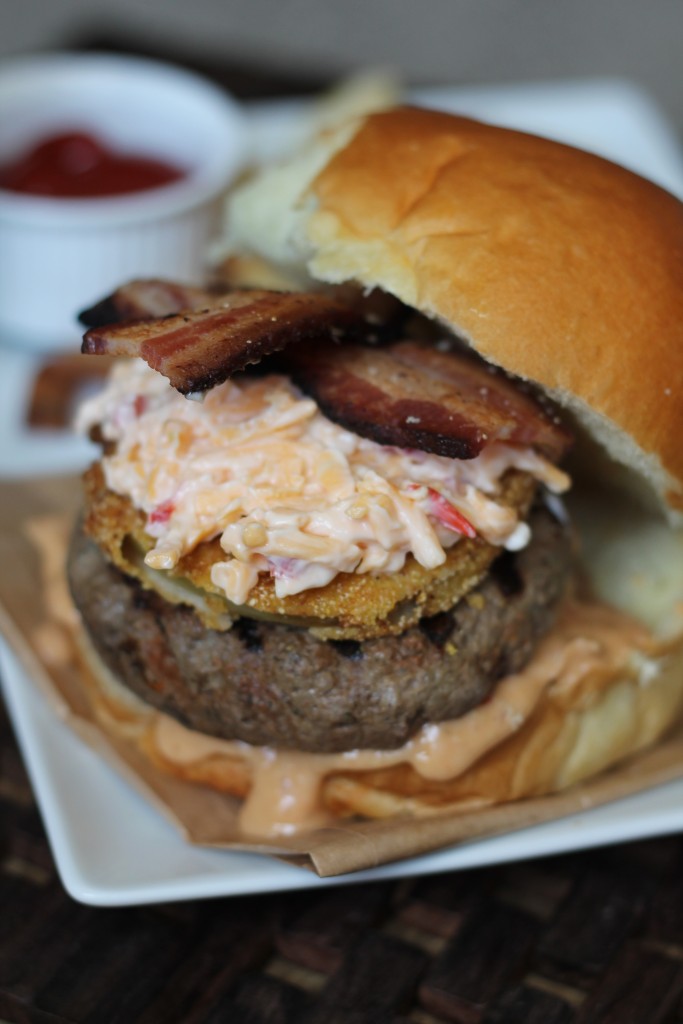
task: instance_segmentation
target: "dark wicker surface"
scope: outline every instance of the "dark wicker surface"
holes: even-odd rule
[[[77,904],[62,890],[9,723],[0,703],[0,1021],[57,1024],[76,1022],[136,1024],[343,1024],[380,1024],[457,1022],[491,1024],[655,1024],[683,1019],[683,837],[672,837],[581,854],[469,872],[311,892],[123,909],[93,909]]]

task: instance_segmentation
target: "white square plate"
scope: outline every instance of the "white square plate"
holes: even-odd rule
[[[261,855],[208,850],[186,844],[166,821],[53,715],[7,648],[0,643],[0,671],[8,705],[38,799],[61,877],[71,896],[87,904],[115,906],[315,887],[457,870],[670,833],[683,829],[683,780],[590,811],[500,837],[463,844],[430,854],[339,878],[321,879],[304,869]],[[415,96],[420,102],[543,134],[593,150],[625,164],[683,196],[683,161],[677,142],[657,109],[636,87],[619,81],[594,81],[426,91]],[[23,427],[23,404],[35,366],[35,357],[0,348],[0,475],[79,469],[87,456],[83,442],[28,434]],[[264,159],[278,153],[296,133],[300,103],[260,104],[251,108],[254,151]],[[59,468],[54,464],[59,446]]]

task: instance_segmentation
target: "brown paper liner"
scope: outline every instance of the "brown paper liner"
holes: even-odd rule
[[[188,842],[213,847],[270,854],[312,869],[323,877],[361,870],[467,841],[508,833],[592,808],[683,776],[683,727],[653,749],[588,782],[560,794],[463,813],[449,813],[429,818],[374,821],[340,821],[337,825],[273,842],[250,840],[237,829],[237,800],[157,771],[134,746],[104,733],[96,722],[84,692],[69,636],[74,613],[66,588],[63,571],[67,540],[80,503],[80,482],[73,477],[0,483],[0,628],[28,674],[58,716],[103,757],[177,827]]]

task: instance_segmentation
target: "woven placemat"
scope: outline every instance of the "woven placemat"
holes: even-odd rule
[[[683,1019],[683,838],[678,836],[496,868],[317,891],[112,910],[94,909],[77,904],[65,893],[57,877],[34,800],[4,709],[0,705],[0,1021],[37,1024],[328,1024],[439,1024],[451,1021],[488,1024],[653,1024]]]

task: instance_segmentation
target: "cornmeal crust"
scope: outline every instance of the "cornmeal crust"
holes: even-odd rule
[[[411,556],[401,571],[385,575],[340,574],[325,587],[282,598],[276,597],[273,580],[263,575],[251,593],[246,607],[231,607],[209,578],[212,565],[227,558],[217,539],[202,544],[181,558],[176,569],[160,577],[142,567],[140,554],[153,547],[153,540],[145,531],[145,517],[127,498],[106,489],[101,467],[98,462],[85,473],[85,529],[117,567],[173,600],[168,588],[161,589],[168,579],[188,583],[203,593],[194,608],[208,628],[227,628],[232,617],[268,617],[308,627],[320,639],[359,640],[402,633],[421,618],[450,608],[480,582],[500,549],[479,538],[463,538],[447,552],[446,561],[436,569],[425,569]],[[523,520],[527,516],[536,488],[536,481],[519,471],[510,471],[503,480],[500,497],[501,504],[516,508]],[[179,592],[176,599],[188,601],[188,593]]]

